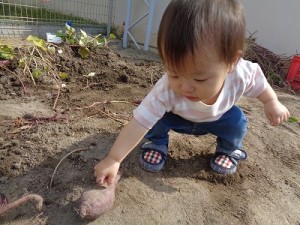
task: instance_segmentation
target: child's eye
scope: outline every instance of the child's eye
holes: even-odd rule
[[[194,81],[199,82],[203,82],[207,80],[208,79],[201,79],[203,80],[198,79],[194,79]]]

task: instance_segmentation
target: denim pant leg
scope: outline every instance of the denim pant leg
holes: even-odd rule
[[[225,113],[219,120],[211,122],[196,123],[185,119],[171,112],[165,114],[144,137],[149,140],[158,145],[168,145],[169,141],[169,137],[168,133],[171,129],[179,133],[189,134],[196,135],[202,135],[210,133],[217,136],[217,152],[223,152],[229,154],[233,151],[242,147],[242,142],[247,130],[247,119],[241,109],[234,105],[230,110]]]
[[[164,114],[164,115],[154,126],[153,128],[149,130],[145,137],[147,139],[158,145],[168,145],[169,141],[169,137],[168,133],[171,129],[175,131],[175,132],[187,134],[193,134],[194,128],[195,123],[191,121],[185,119],[171,112],[168,112]],[[208,132],[203,132],[200,134],[205,134]]]
[[[248,122],[246,117],[242,110],[236,106],[233,106],[230,110],[225,113],[220,119],[211,123],[209,129],[208,127],[208,132],[216,136],[217,136],[217,152],[223,152],[227,154],[230,154],[237,149],[241,149],[243,140],[247,130],[247,124]]]

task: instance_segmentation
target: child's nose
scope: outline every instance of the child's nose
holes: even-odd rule
[[[183,92],[188,93],[193,92],[194,89],[193,85],[189,82],[183,82],[181,87]]]

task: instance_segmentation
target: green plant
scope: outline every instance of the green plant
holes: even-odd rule
[[[101,34],[95,35],[97,36],[88,35],[85,31],[81,30],[80,29],[80,33],[77,34],[74,28],[70,26],[70,25],[66,23],[65,27],[65,31],[59,30],[56,34],[56,36],[61,38],[65,43],[73,45],[77,45],[79,46],[78,51],[79,55],[83,58],[87,58],[90,56],[91,50],[97,47],[105,47],[109,41],[110,40],[117,38],[114,34],[110,34],[109,38],[101,37],[100,38]]]
[[[47,51],[46,44],[45,40],[39,38],[35,36],[29,35],[26,40],[31,41],[33,44],[34,42],[34,45],[45,51]]]
[[[78,52],[82,58],[86,58],[89,57],[90,53],[91,50],[97,47],[105,47],[109,41],[109,40],[114,39],[116,38],[114,34],[110,34],[109,38],[101,37],[100,38],[101,34],[99,34],[95,36],[91,36],[82,30],[79,31],[82,32],[78,35],[79,39],[79,47],[80,45]]]
[[[26,40],[32,43],[32,44],[28,46],[21,52],[19,48],[19,52],[20,56],[18,67],[23,69],[23,73],[25,76],[29,74],[29,75],[31,79],[35,86],[35,80],[40,77],[43,73],[47,73],[51,68],[52,70],[52,63],[47,59],[52,57],[48,54],[52,52],[48,50],[45,40],[41,39],[40,38],[35,36],[29,35]],[[49,55],[45,59],[44,55]]]
[[[66,23],[65,26],[65,31],[59,30],[56,34],[56,36],[61,38],[63,41],[64,42],[69,43],[67,44],[71,44],[73,45],[78,43],[77,37],[76,36],[75,29],[71,26]]]
[[[14,55],[14,48],[12,46],[6,45],[0,45],[0,59],[9,60],[13,59]]]
[[[291,123],[298,123],[299,121],[297,117],[291,116],[290,116],[288,121]]]
[[[279,76],[281,75],[279,75],[273,71],[272,71],[268,73],[267,72],[266,76],[271,83],[274,84],[278,85],[279,86],[283,86],[284,82],[284,80]]]
[[[58,76],[59,76],[60,79],[64,80],[68,79],[69,75],[67,73],[63,72],[59,72]]]
[[[122,39],[123,37],[125,26],[125,24],[121,25],[123,26],[113,25],[112,28],[111,32],[115,35],[115,38]]]

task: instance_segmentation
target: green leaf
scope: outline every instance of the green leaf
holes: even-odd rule
[[[109,36],[110,39],[116,39],[116,37],[112,32]]]
[[[19,65],[17,65],[21,68],[24,68],[26,64],[26,58],[24,57],[19,60]]]
[[[294,123],[298,123],[299,119],[298,121],[298,118],[292,116],[290,117],[289,118],[289,122]]]
[[[34,69],[32,72],[32,74],[33,78],[37,78],[41,76],[42,72],[40,69]]]
[[[86,32],[80,29],[81,33],[84,38],[88,37],[87,36]]]
[[[100,38],[99,42],[99,46],[102,47],[106,46],[107,42],[108,42],[106,38],[104,37],[102,38]]]
[[[46,45],[46,44],[45,40],[39,38],[35,36],[29,35],[27,38],[27,40],[32,42],[37,46],[44,50],[45,51],[47,50]]]
[[[82,41],[82,37],[79,41],[79,45],[82,46],[86,45],[85,44],[83,39]]]
[[[59,37],[64,37],[64,34],[62,30],[60,30],[56,32],[56,36]]]
[[[72,27],[66,24],[65,27],[67,33],[75,33],[75,28]]]
[[[69,76],[67,73],[63,72],[59,72],[59,77],[62,79],[67,79]]]
[[[48,51],[53,54],[55,54],[55,47],[51,46],[48,46]]]
[[[90,50],[88,48],[81,46],[80,45],[78,52],[83,59],[84,57],[84,59],[89,57],[90,53]]]
[[[0,45],[0,58],[3,59],[9,60],[13,59],[14,55],[14,51],[13,47],[12,47],[8,45]]]

